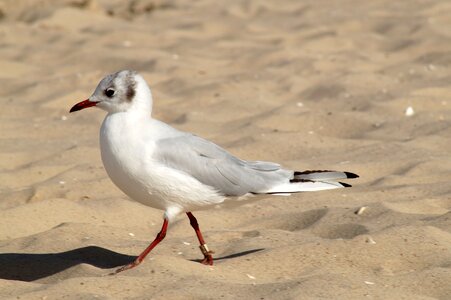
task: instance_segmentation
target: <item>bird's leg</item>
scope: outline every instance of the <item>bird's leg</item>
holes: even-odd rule
[[[209,265],[213,265],[213,258],[211,254],[215,253],[214,252],[208,249],[208,248],[204,240],[198,224],[197,220],[191,212],[186,212],[187,216],[189,217],[191,226],[192,226],[195,231],[200,244],[200,246],[199,247],[204,256],[204,258],[201,262],[202,264]]]
[[[160,232],[159,232],[154,240],[133,262],[127,265],[125,265],[115,271],[113,274],[117,274],[118,273],[135,267],[138,266],[151,251],[157,244],[163,240],[166,235],[166,233],[168,225],[168,220],[169,219],[165,218]]]

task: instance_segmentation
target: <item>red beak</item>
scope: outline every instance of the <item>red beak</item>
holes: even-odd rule
[[[98,103],[96,102],[92,102],[88,99],[83,101],[82,101],[76,104],[70,109],[70,113],[81,110],[85,108],[91,107],[96,105]]]

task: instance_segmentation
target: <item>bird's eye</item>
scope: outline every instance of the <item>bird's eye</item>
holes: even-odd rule
[[[105,95],[110,98],[114,96],[115,92],[115,90],[111,88],[109,88],[105,90]]]

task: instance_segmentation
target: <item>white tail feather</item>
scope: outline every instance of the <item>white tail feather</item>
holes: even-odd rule
[[[301,192],[305,192],[325,190],[340,188],[346,187],[338,182],[318,181],[312,182],[314,181],[308,182],[300,182],[286,183],[278,185],[272,188],[265,192],[269,194],[281,194]]]

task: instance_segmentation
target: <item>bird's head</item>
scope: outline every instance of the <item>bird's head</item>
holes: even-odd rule
[[[134,110],[139,110],[147,113],[151,113],[152,103],[152,99],[150,90],[146,82],[139,74],[134,71],[127,70],[124,70],[108,75],[101,80],[94,92],[89,98],[74,105],[70,110],[70,112],[78,111],[89,107],[96,106],[110,113],[123,112]]]

